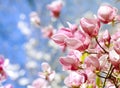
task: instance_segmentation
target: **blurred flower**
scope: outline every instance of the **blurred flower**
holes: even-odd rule
[[[7,77],[6,68],[9,63],[9,60],[5,59],[4,58],[1,54],[0,57],[0,80],[1,82],[5,80]]]
[[[41,78],[37,78],[37,79],[33,81],[32,85],[27,87],[28,88],[48,88],[47,85],[47,81],[46,80]]]
[[[30,20],[34,25],[39,26],[40,26],[40,17],[39,17],[37,12],[31,12],[30,15]]]
[[[62,2],[59,0],[55,0],[57,1],[53,1],[51,4],[47,5],[47,8],[51,11],[51,15],[56,18],[58,18],[60,14],[62,7]]]
[[[30,36],[31,34],[30,28],[29,28],[27,23],[23,21],[19,21],[18,23],[18,27],[22,33],[26,35],[26,36]]]
[[[50,38],[52,37],[50,36],[52,36],[54,32],[54,28],[50,25],[51,26],[48,26],[42,29],[43,37]]]
[[[45,80],[52,81],[54,79],[55,75],[55,71],[52,71],[50,65],[48,63],[44,62],[41,64],[43,72],[39,72],[39,76],[42,78],[47,79]]]
[[[8,84],[3,87],[4,88],[12,88],[14,87],[10,84]]]
[[[23,77],[19,79],[18,82],[19,84],[23,86],[28,85],[29,81],[30,81],[29,78],[28,78]]]

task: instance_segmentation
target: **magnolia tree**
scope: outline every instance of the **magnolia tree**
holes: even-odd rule
[[[118,9],[108,4],[104,4],[99,7],[97,14],[92,17],[94,18],[88,18],[84,17],[80,19],[80,24],[78,25],[67,22],[68,26],[69,27],[63,27],[59,29],[56,33],[53,33],[53,29],[42,33],[46,34],[51,39],[58,45],[62,48],[63,52],[67,51],[68,55],[59,57],[59,61],[64,71],[68,72],[68,76],[64,78],[64,83],[66,87],[73,88],[119,88],[120,86],[120,58],[120,32],[119,30],[113,33],[113,34],[108,31],[110,30],[104,29],[106,30],[102,30],[104,25],[113,25],[110,27],[113,27],[120,22],[120,15],[118,15]],[[43,72],[39,72],[39,78],[34,81],[33,82],[31,86],[28,86],[28,88],[52,88],[50,84],[54,79],[55,75],[55,71],[52,71],[50,66],[49,65],[49,64],[44,62],[42,65]],[[51,11],[51,16],[52,16],[57,19],[59,19],[60,14],[62,6],[63,6],[61,2],[57,1],[56,1],[46,7]]]
[[[66,71],[68,74],[64,79],[65,88],[120,88],[120,36],[120,32],[119,30],[111,33],[108,29],[104,29],[103,25],[110,25],[112,26],[114,30],[114,26],[120,22],[120,16],[118,13],[118,9],[108,4],[104,4],[99,7],[97,14],[92,17],[94,18],[88,18],[84,17],[80,19],[79,25],[75,24],[71,24],[70,22],[66,22],[68,25],[68,27],[62,27],[55,32],[54,31],[52,26],[50,26],[46,28],[48,30],[42,30],[43,35],[53,41],[58,45],[60,46],[63,52],[67,52],[67,56],[62,56],[58,59],[64,71]],[[53,86],[52,86],[55,82],[55,77],[57,73],[58,72],[55,72],[47,62],[43,62],[41,65],[42,72],[38,72],[38,78],[34,80],[32,84],[27,86],[29,88],[53,88]],[[55,18],[56,20],[60,18],[60,13],[64,4],[60,1],[55,1],[53,2],[47,6],[48,10],[50,10],[51,14],[51,16]],[[1,72],[0,70],[1,77],[0,79],[3,80],[7,77],[6,76],[4,69],[4,63],[3,59],[0,60],[0,64]],[[32,13],[31,17],[31,21],[38,26],[40,25],[40,21],[38,16],[36,13]],[[12,88],[11,84],[6,86],[8,87],[2,87],[5,88]]]

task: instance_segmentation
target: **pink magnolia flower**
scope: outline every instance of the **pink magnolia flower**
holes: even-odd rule
[[[79,61],[81,54],[79,51],[75,50],[73,51],[72,51],[65,57],[60,57],[60,59],[59,60],[62,65],[64,70],[78,70],[80,65],[80,59]]]
[[[71,72],[69,76],[65,78],[64,82],[66,86],[70,87],[71,88],[76,88],[80,87],[81,84],[86,82],[87,78],[86,74],[83,73],[82,75],[82,73],[80,74],[76,72]]]
[[[73,35],[69,29],[67,28],[60,28],[62,29],[58,30],[58,32],[52,36],[53,41],[58,44],[60,45],[64,45],[65,43],[65,39],[69,37],[72,37]]]
[[[59,30],[58,30],[56,34],[55,34],[51,37],[54,42],[63,47],[65,47],[62,49],[65,49],[67,45],[66,46],[66,41],[64,41],[68,38],[69,38],[73,37],[75,32],[77,31],[77,27],[79,27],[77,25],[68,23],[69,28],[62,28]]]
[[[52,36],[52,40],[57,44],[61,46],[63,51],[65,51],[65,50],[67,46],[65,40],[67,38],[73,36],[70,30],[69,32],[69,29],[63,28],[62,28],[57,32],[57,33]]]
[[[115,17],[117,14],[117,9],[116,8],[109,5],[102,5],[98,10],[98,17],[100,21],[106,24],[113,21]]]
[[[42,66],[42,71],[44,72],[39,72],[39,76],[42,78],[47,79],[45,80],[52,81],[54,79],[55,75],[55,71],[52,71],[50,65],[48,63],[44,62],[40,65]]]
[[[58,1],[55,1],[48,5],[47,8],[51,11],[51,15],[56,18],[58,18],[60,14],[62,7],[63,6],[61,1],[57,0]]]
[[[65,41],[67,46],[68,48],[69,46],[69,48],[81,51],[83,51],[87,49],[90,43],[90,39],[91,39],[88,35],[79,30],[74,33],[74,37],[68,38],[67,37]]]
[[[88,34],[90,37],[94,37],[97,36],[100,28],[100,22],[97,18],[93,19],[87,18],[83,18],[80,20],[80,24],[84,32]]]

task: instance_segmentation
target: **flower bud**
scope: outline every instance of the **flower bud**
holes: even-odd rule
[[[98,10],[98,19],[102,22],[106,24],[113,21],[115,17],[117,14],[117,9],[116,8],[109,5],[102,5]]]

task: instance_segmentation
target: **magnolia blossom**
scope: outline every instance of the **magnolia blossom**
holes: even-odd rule
[[[73,88],[79,88],[81,84],[85,83],[87,79],[86,73],[85,75],[84,73],[82,74],[83,73],[80,74],[76,72],[71,72],[69,76],[65,78],[64,82],[66,86]]]
[[[77,25],[68,23],[69,28],[62,28],[57,31],[57,33],[52,36],[52,40],[59,45],[63,47],[63,51],[67,46],[67,42],[66,42],[68,38],[70,38],[74,37],[74,34],[77,30]]]
[[[117,15],[117,9],[116,8],[109,5],[104,5],[100,6],[100,8],[98,10],[98,17],[100,21],[106,24],[113,21],[114,20],[116,15]]]
[[[97,36],[100,28],[100,23],[98,19],[96,18],[92,19],[88,18],[83,18],[80,20],[80,24],[84,32],[88,34],[90,37],[94,37]]]
[[[67,28],[61,28],[57,33],[52,36],[52,38],[54,41],[56,43],[60,45],[64,45],[65,43],[65,39],[69,37],[72,37],[73,35],[69,29]]]
[[[47,8],[51,11],[51,15],[56,18],[58,18],[60,14],[62,7],[63,6],[61,1],[59,0],[55,1],[52,2],[52,3],[47,6]]]
[[[60,57],[60,59],[59,60],[62,65],[64,70],[78,70],[80,65],[80,59],[81,53],[79,51],[75,50],[76,51],[72,51],[65,57]]]
[[[65,41],[66,43],[69,48],[81,51],[83,51],[87,49],[89,47],[90,41],[91,38],[86,34],[79,30],[74,33],[74,37],[68,38],[67,37]]]
[[[69,23],[68,22],[69,28],[61,28],[60,31],[59,29],[57,33],[52,36],[52,38],[54,41],[56,43],[61,46],[66,47],[64,48],[68,47],[72,49],[78,50],[82,51],[88,48],[90,41],[90,37],[86,34],[79,30],[78,31],[78,26],[74,24],[75,25],[73,25]]]
[[[57,33],[52,36],[52,39],[54,42],[62,47],[63,51],[66,49],[66,44],[65,39],[69,37],[73,36],[70,30],[69,32],[69,29],[63,28],[62,28],[57,32]]]

